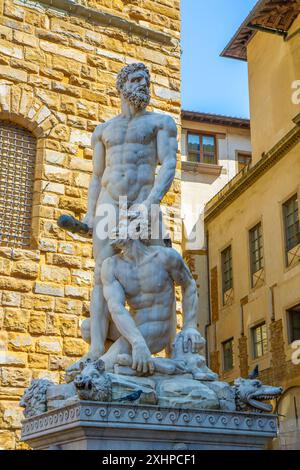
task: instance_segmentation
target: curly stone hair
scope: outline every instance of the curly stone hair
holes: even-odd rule
[[[125,83],[127,79],[130,74],[140,70],[144,71],[146,73],[146,77],[148,86],[150,86],[150,73],[148,68],[142,63],[134,63],[126,66],[122,68],[117,77],[116,87],[119,93],[121,93]]]

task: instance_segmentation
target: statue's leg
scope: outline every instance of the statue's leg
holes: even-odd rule
[[[112,372],[114,371],[114,365],[118,363],[117,359],[119,355],[121,355],[126,354],[131,355],[131,347],[128,342],[124,337],[121,337],[115,341],[111,346],[109,349],[101,358],[104,361],[106,370]]]
[[[92,293],[90,307],[90,336],[91,340],[89,352],[87,356],[93,360],[95,360],[102,356],[105,352],[105,344],[108,334],[109,323],[110,319],[107,304],[103,294],[103,287],[101,279],[101,268],[104,260],[113,255],[113,251],[109,243],[109,240],[101,240],[101,247],[98,240],[98,246],[94,249],[95,259],[94,286]],[[93,244],[96,244],[95,240]]]
[[[140,325],[137,327],[143,336],[148,347],[152,355],[153,354],[159,353],[162,351],[168,346],[169,340],[169,335],[170,321],[151,321],[151,322]]]

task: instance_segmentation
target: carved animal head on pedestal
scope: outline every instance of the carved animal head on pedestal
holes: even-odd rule
[[[81,362],[80,367],[81,373],[75,377],[74,384],[77,390],[78,395],[81,400],[88,400],[106,402],[111,401],[111,382],[109,376],[105,372],[105,366],[104,362],[100,359],[96,361],[92,361],[90,358],[86,360]]]
[[[29,387],[25,391],[20,401],[20,406],[24,408],[23,415],[27,418],[41,414],[47,411],[47,389],[54,384],[46,379],[37,379],[32,381]]]
[[[239,378],[234,382],[236,405],[238,411],[247,411],[268,412],[272,412],[273,407],[270,403],[266,403],[266,401],[274,400],[280,396],[283,392],[282,387],[277,387],[265,385],[258,379],[247,379]]]

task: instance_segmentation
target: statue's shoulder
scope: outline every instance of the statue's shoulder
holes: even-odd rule
[[[159,113],[152,113],[153,116],[157,123],[159,129],[164,130],[165,130],[177,133],[177,127],[175,121],[170,115]]]
[[[117,262],[117,256],[112,256],[105,259],[102,264],[101,271],[102,275],[107,276],[111,274],[112,273]]]
[[[171,260],[175,261],[180,259],[181,258],[179,253],[174,249],[163,246],[155,246],[151,247],[153,251],[153,255],[156,257],[158,256],[161,262],[165,262],[167,263],[171,261]]]
[[[167,247],[163,248],[163,255],[166,266],[170,267],[181,266],[183,261],[182,257],[178,251],[173,248],[172,248]]]
[[[101,140],[104,132],[109,126],[119,120],[119,116],[117,116],[97,125],[97,126],[94,131],[92,137],[95,140]]]

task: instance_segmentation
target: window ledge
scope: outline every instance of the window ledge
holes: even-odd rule
[[[221,174],[223,167],[219,165],[213,164],[196,163],[196,162],[183,161],[182,164],[182,170],[195,172],[203,174],[211,174],[219,176]]]

